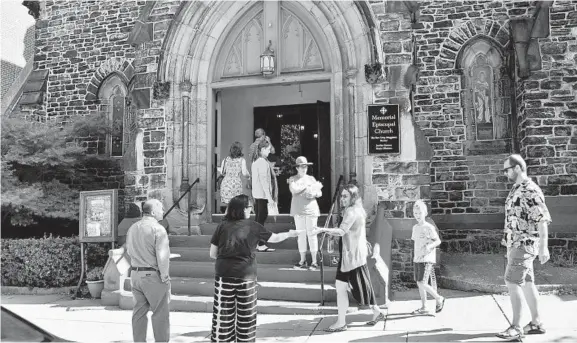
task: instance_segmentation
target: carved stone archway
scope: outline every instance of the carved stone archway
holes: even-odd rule
[[[182,186],[200,176],[200,183],[193,200],[200,204],[210,202],[212,194],[210,190],[214,176],[211,169],[212,143],[213,89],[225,86],[215,84],[213,78],[217,57],[230,30],[243,14],[255,5],[256,1],[207,2],[191,1],[182,6],[177,17],[173,22],[163,46],[163,54],[158,75],[161,82],[172,82],[171,96],[167,105],[173,108],[174,118],[167,121],[167,162],[172,168],[167,171],[167,187],[174,202],[178,197]],[[331,125],[334,129],[334,146],[332,159],[333,183],[341,173],[348,179],[356,173],[358,181],[363,185],[366,177],[364,158],[367,153],[365,138],[367,119],[363,114],[367,104],[372,103],[372,88],[366,83],[363,73],[358,72],[363,65],[371,62],[371,41],[361,13],[353,2],[333,1],[317,2],[293,2],[294,10],[301,20],[315,26],[321,35],[319,42],[328,53],[330,72],[304,74],[299,78],[291,79],[292,82],[315,81],[325,80],[331,83]],[[278,77],[265,79],[260,76],[249,76],[243,79],[244,85],[281,84],[286,81]]]

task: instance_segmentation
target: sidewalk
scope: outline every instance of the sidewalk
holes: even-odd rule
[[[491,342],[502,342],[493,335],[509,326],[511,311],[508,297],[504,295],[489,295],[447,290],[440,290],[447,298],[444,311],[436,316],[414,317],[409,313],[420,306],[416,289],[405,292],[396,293],[389,309],[386,322],[373,327],[364,326],[364,322],[370,319],[370,311],[362,311],[348,316],[349,330],[341,333],[327,333],[322,330],[334,322],[335,316],[258,315],[257,342],[327,342]],[[124,311],[114,307],[106,308],[100,305],[98,300],[71,300],[68,296],[56,295],[33,296],[17,295],[2,295],[2,305],[52,333],[67,339],[83,342],[130,342],[132,338],[131,331],[131,311]],[[541,297],[541,311],[548,331],[546,335],[527,336],[523,342],[577,342],[577,325],[573,314],[577,312],[577,295],[546,295]],[[194,313],[172,312],[171,317],[171,342],[187,342],[208,341],[211,319],[211,313]],[[148,340],[153,341],[152,331],[149,323]],[[529,321],[527,308],[522,323]],[[435,304],[430,300],[431,308]]]
[[[504,280],[505,262],[504,256],[499,254],[452,254],[442,253],[440,258],[441,272],[439,279],[439,285],[444,288],[454,289],[464,291],[476,291],[499,294],[507,291]],[[542,292],[554,291],[577,290],[577,268],[556,267],[550,261],[542,265],[537,259],[534,263],[535,273],[535,282],[539,290]]]

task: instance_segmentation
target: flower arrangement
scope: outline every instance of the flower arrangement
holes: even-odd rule
[[[86,281],[98,281],[103,280],[103,267],[95,267],[88,271],[88,272],[86,276]]]

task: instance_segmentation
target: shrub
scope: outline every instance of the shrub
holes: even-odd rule
[[[77,285],[81,270],[80,245],[78,237],[69,237],[65,238],[48,236],[38,239],[1,239],[1,246],[2,251],[1,258],[1,285],[6,286],[35,287],[64,287]],[[86,253],[88,268],[96,266],[104,266],[108,257],[108,250],[105,243],[89,244]]]
[[[86,281],[96,281],[103,280],[103,271],[104,271],[103,267],[95,267],[91,269],[90,269],[86,275]]]

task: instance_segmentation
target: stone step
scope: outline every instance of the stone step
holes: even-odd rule
[[[264,300],[289,301],[315,303],[320,303],[321,291],[321,283],[272,282],[262,281],[259,279],[257,283],[258,294],[258,298]],[[214,295],[214,278],[209,279],[181,277],[172,277],[171,284],[171,293],[175,295],[202,296],[206,296],[210,297]],[[336,290],[334,285],[326,284],[324,296],[325,301],[336,302]],[[124,290],[131,291],[130,279],[125,279]]]
[[[315,271],[294,269],[292,265],[281,265],[259,264],[257,271],[259,281],[278,282],[313,283],[319,283],[321,280],[320,270]],[[214,262],[170,261],[170,277],[183,277],[209,279],[214,279]],[[334,285],[336,274],[336,267],[325,267],[324,274],[325,284]]]
[[[257,253],[257,263],[266,265],[277,264],[295,264],[300,260],[300,256],[297,250],[288,250],[280,249],[273,252]],[[171,254],[177,255],[176,257],[172,257],[171,261],[209,262],[214,262],[214,260],[209,257],[209,248],[205,247],[185,248],[187,247],[171,247]],[[335,254],[329,254],[325,252],[324,255],[324,266],[330,266],[330,257]],[[310,253],[308,253],[307,258],[309,263],[311,262]]]
[[[208,235],[191,236],[179,235],[170,235],[169,237],[170,247],[186,247],[191,248],[195,247],[200,248],[209,248],[212,236]],[[272,247],[270,248],[298,251],[297,238],[289,238],[279,243],[267,243],[267,246]],[[319,241],[320,244],[320,238]]]
[[[294,217],[289,214],[280,214],[272,217],[270,214],[265,222],[265,227],[267,223],[290,223],[294,224]],[[213,223],[220,223],[225,215],[223,214],[212,214],[211,217]],[[318,226],[324,226],[328,214],[321,214],[318,219]],[[255,218],[254,213],[250,218],[254,220]]]
[[[336,303],[325,303],[325,306],[321,306],[318,302],[314,303],[268,300],[259,300],[257,302],[257,310],[259,314],[275,314],[298,315],[337,315],[337,310]],[[199,296],[171,295],[170,306],[170,311],[189,312],[206,312],[211,313],[213,310],[213,296]],[[134,304],[131,291],[114,291],[119,293],[119,307],[124,310],[132,310]],[[358,311],[358,307],[349,307],[348,312],[352,313]]]
[[[279,233],[288,231],[296,229],[294,223],[265,223],[265,228],[274,233]],[[204,223],[199,225],[200,229],[200,235],[207,235],[212,236],[218,227],[219,223]]]

